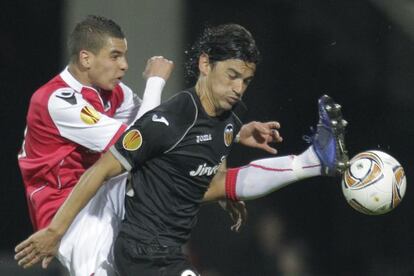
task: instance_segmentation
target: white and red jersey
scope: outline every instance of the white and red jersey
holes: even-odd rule
[[[36,230],[48,225],[54,214],[63,202],[84,171],[97,161],[103,151],[107,150],[121,135],[130,123],[135,120],[141,101],[127,86],[121,83],[111,91],[98,91],[91,87],[84,86],[75,79],[66,68],[65,70],[36,91],[32,96],[27,116],[27,125],[24,142],[18,157],[19,165],[25,186],[32,221]],[[46,189],[51,191],[45,193]]]

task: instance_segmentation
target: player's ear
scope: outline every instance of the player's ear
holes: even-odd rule
[[[200,55],[198,64],[199,70],[201,75],[207,75],[211,69],[208,55],[204,53]]]
[[[93,58],[93,54],[89,51],[85,50],[81,50],[79,53],[79,63],[81,66],[86,68],[90,68],[92,63]]]

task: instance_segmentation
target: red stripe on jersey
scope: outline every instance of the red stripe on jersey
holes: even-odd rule
[[[106,147],[105,147],[104,151],[107,151],[111,146],[117,142],[117,141],[122,135],[125,131],[127,127],[127,126],[128,125],[122,124],[117,132],[114,136],[110,141]]]

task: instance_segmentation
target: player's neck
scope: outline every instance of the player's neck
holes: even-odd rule
[[[68,70],[76,80],[80,82],[83,85],[92,87],[92,84],[89,79],[87,70],[85,68],[85,70],[76,65],[77,64],[70,63],[68,66]]]
[[[214,100],[212,96],[211,92],[207,87],[204,81],[199,79],[196,84],[195,87],[196,92],[200,99],[200,101],[205,111],[208,115],[212,117],[216,117],[222,114],[224,112],[222,111],[217,109],[214,104]]]

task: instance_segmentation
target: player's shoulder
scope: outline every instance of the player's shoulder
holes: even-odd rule
[[[180,137],[193,125],[197,118],[196,104],[193,100],[193,95],[188,91],[183,91],[176,94],[168,100],[159,106],[145,113],[140,119],[136,121],[136,126],[140,128],[145,126],[153,132],[156,132],[164,135],[164,137],[169,137],[169,140],[173,140],[177,137]]]
[[[37,101],[38,105],[50,112],[56,112],[61,113],[72,112],[73,109],[77,109],[86,105],[87,104],[81,93],[77,91],[60,78],[60,76],[57,76],[42,87],[36,92],[32,100]]]
[[[47,102],[47,105],[49,109],[57,109],[71,107],[79,105],[84,105],[84,101],[80,93],[76,91],[70,87],[60,87],[51,92]]]
[[[190,90],[184,90],[174,95],[169,99],[153,110],[156,113],[162,114],[167,117],[171,120],[177,125],[184,125],[191,124],[196,118],[198,114],[198,107],[197,102],[195,97],[198,97]]]
[[[31,98],[31,104],[35,104],[43,106],[48,106],[50,99],[56,98],[69,99],[74,96],[76,92],[73,88],[69,87],[58,75],[35,91]]]
[[[195,92],[190,89],[184,90],[174,95],[169,99],[165,102],[160,105],[157,109],[160,111],[175,114],[179,116],[188,115],[198,112],[198,106]]]

